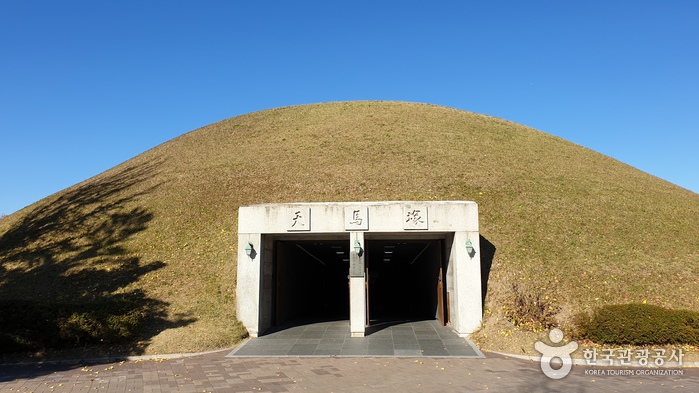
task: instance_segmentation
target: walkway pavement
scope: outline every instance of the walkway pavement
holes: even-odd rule
[[[231,352],[228,356],[243,356],[252,357],[275,356],[365,356],[380,357],[385,356],[430,357],[453,357],[482,358],[483,354],[472,342],[459,336],[452,328],[443,326],[437,321],[422,321],[397,322],[382,324],[376,324],[369,328],[366,336],[361,338],[351,337],[350,327],[347,321],[324,322],[287,327],[281,330],[248,341]]]
[[[699,392],[699,368],[634,368],[573,366],[571,373],[559,380],[548,379],[542,371],[540,362],[485,352],[484,357],[456,355],[456,347],[431,357],[428,353],[439,343],[420,343],[441,332],[439,324],[422,323],[375,328],[374,334],[361,339],[368,343],[372,336],[387,343],[387,337],[391,336],[393,356],[342,352],[348,347],[343,336],[341,345],[326,340],[339,340],[340,329],[329,322],[324,328],[298,327],[275,339],[268,336],[267,341],[286,340],[286,354],[256,354],[250,343],[266,340],[250,340],[236,349],[189,356],[155,359],[144,358],[114,362],[85,361],[30,364],[0,365],[0,392],[245,392],[373,392],[379,389],[400,392],[463,392],[486,391],[505,392],[520,391],[543,392],[623,392],[634,391],[653,392],[678,391]],[[403,344],[416,348],[415,341],[421,350],[400,355]],[[312,355],[292,354],[300,343],[306,351],[312,351]],[[321,342],[337,353],[321,355],[318,350],[323,348]],[[441,339],[443,344],[456,345],[447,333]]]
[[[680,391],[699,392],[699,369],[681,369],[683,375],[667,376],[639,375],[632,371],[631,375],[590,375],[588,370],[604,370],[575,366],[568,376],[559,380],[548,379],[541,371],[539,363],[486,353],[486,359],[446,358],[291,357],[239,358],[226,357],[227,351],[197,356],[171,359],[126,361],[113,363],[91,363],[0,366],[0,392],[256,392],[374,392],[378,389],[400,392],[460,392],[481,391],[510,392],[520,391],[543,392],[617,392],[640,391],[649,392]]]

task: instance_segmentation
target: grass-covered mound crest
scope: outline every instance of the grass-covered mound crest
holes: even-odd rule
[[[688,310],[674,310],[653,305],[633,303],[635,304],[606,305],[597,309],[590,313],[581,313],[577,315],[576,322],[579,338],[586,339],[600,344],[637,345],[665,345],[676,344],[699,345],[699,312]]]
[[[371,201],[468,200],[478,202],[480,235],[490,244],[489,265],[483,268],[484,328],[471,337],[485,349],[520,353],[538,339],[533,331],[566,321],[578,312],[609,304],[649,302],[673,308],[699,310],[699,195],[563,139],[509,121],[451,108],[416,103],[363,101],[327,103],[271,109],[222,120],[173,139],[107,171],[0,220],[0,302],[28,302],[44,310],[54,304],[77,305],[114,303],[127,294],[137,294],[137,306],[157,311],[155,320],[138,325],[149,328],[127,339],[149,343],[134,354],[193,352],[233,346],[246,334],[236,318],[237,212],[240,206],[262,203]],[[499,333],[514,327],[531,335],[523,345],[507,346],[512,337]],[[77,316],[68,326],[94,326]]]

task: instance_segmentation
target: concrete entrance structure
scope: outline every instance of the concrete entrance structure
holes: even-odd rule
[[[482,306],[478,216],[478,208],[475,202],[461,201],[425,202],[369,202],[264,204],[240,207],[238,231],[237,316],[252,337],[293,318],[312,316],[326,318],[338,316],[342,319],[349,319],[352,337],[363,337],[367,327],[383,318],[405,318],[423,317],[447,323],[461,336],[467,336],[480,326],[482,319]]]

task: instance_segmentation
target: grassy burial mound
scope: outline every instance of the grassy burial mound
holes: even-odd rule
[[[231,346],[246,333],[236,320],[235,304],[237,208],[242,205],[283,202],[402,200],[473,200],[479,203],[483,252],[492,255],[492,265],[483,267],[488,279],[484,327],[475,337],[486,349],[519,350],[518,335],[528,340],[524,351],[534,351],[528,333],[556,325],[570,329],[576,313],[614,304],[644,303],[677,309],[699,310],[699,196],[598,153],[528,127],[492,117],[432,105],[392,102],[343,102],[272,109],[231,118],[182,135],[93,178],[51,196],[0,221],[0,347],[19,351],[88,346],[140,354],[194,351]]]

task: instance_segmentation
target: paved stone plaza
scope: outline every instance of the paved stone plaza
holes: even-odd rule
[[[373,392],[379,390],[389,390],[397,392],[458,392],[481,391],[511,392],[518,391],[545,392],[619,392],[638,391],[651,392],[678,391],[699,392],[699,368],[683,369],[683,376],[652,376],[648,375],[612,376],[589,375],[590,368],[575,366],[568,376],[560,380],[551,380],[544,376],[538,362],[511,358],[485,352],[486,358],[339,357],[266,357],[262,358],[226,357],[230,350],[200,355],[169,359],[139,360],[99,363],[85,362],[0,366],[0,392],[256,392]]]

